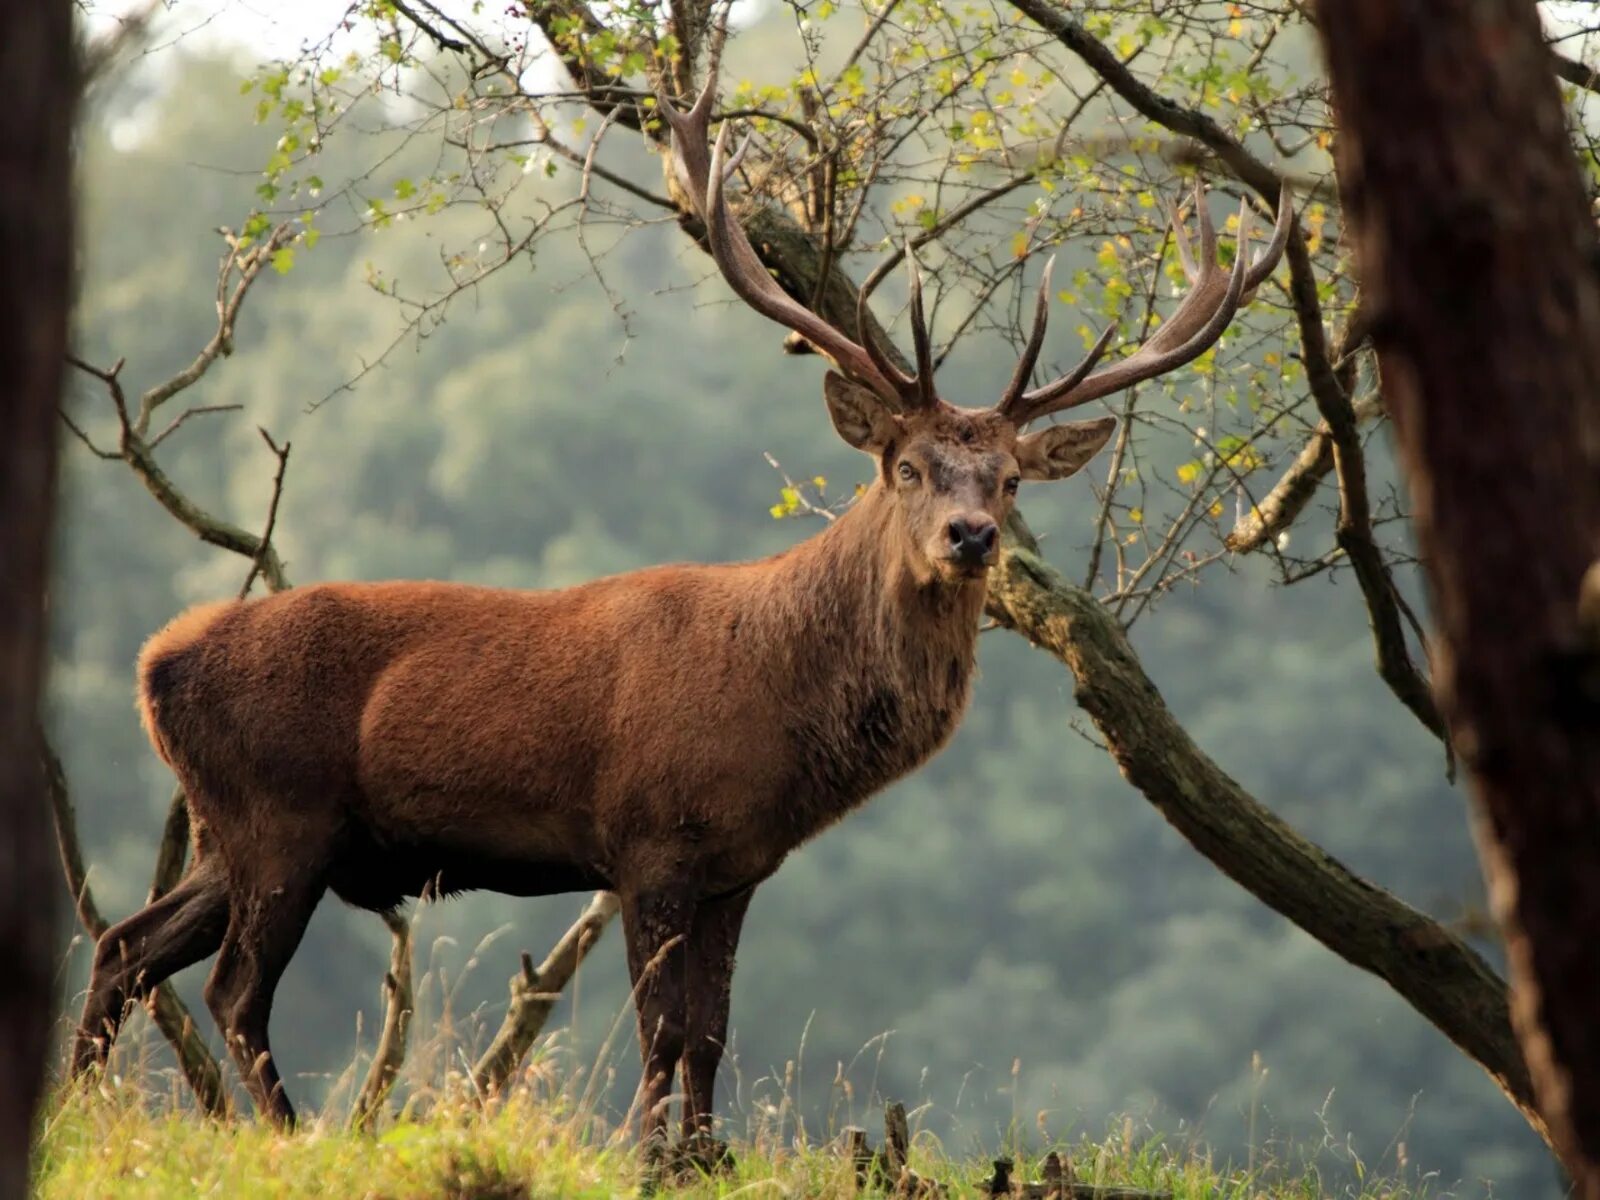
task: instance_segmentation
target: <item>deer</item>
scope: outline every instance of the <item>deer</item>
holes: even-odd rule
[[[618,895],[642,1059],[640,1143],[666,1144],[669,1101],[681,1100],[681,1141],[713,1140],[714,1087],[726,1036],[736,952],[752,893],[799,846],[932,757],[950,738],[969,703],[986,583],[1021,482],[1072,477],[1107,443],[1114,416],[1028,426],[1179,368],[1212,346],[1282,255],[1293,217],[1285,191],[1270,241],[1251,257],[1248,200],[1241,205],[1233,266],[1224,270],[1200,184],[1194,192],[1198,253],[1176,208],[1170,211],[1189,290],[1144,344],[1103,364],[1115,323],[1067,375],[1030,387],[1047,328],[1051,266],[1045,266],[1029,335],[1000,400],[988,408],[957,407],[938,396],[918,262],[906,245],[915,371],[902,370],[870,333],[854,340],[790,296],[763,266],[727,202],[729,121],[710,143],[715,71],[687,112],[662,95],[673,169],[703,226],[712,261],[734,295],[832,360],[821,391],[836,434],[872,461],[872,481],[850,507],[813,535],[761,561],[656,566],[553,591],[512,591],[440,581],[331,582],[191,608],[152,636],[138,657],[138,704],[149,741],[186,790],[192,815],[192,861],[176,887],[99,938],[72,1053],[75,1076],[104,1064],[128,1008],[174,972],[215,954],[203,995],[258,1112],[287,1127],[295,1121],[267,1036],[275,987],[327,892],[360,909],[389,913],[413,897],[487,889],[522,898],[602,888]],[[857,329],[869,329],[862,294]]]

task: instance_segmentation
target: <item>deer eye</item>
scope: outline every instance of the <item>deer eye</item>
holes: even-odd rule
[[[898,464],[897,473],[900,479],[907,483],[914,483],[918,480],[919,475],[915,467],[903,460]]]
[[[1003,485],[1003,488],[1006,495],[1013,496],[1017,494],[1020,483],[1020,476],[1011,476],[1006,479]]]

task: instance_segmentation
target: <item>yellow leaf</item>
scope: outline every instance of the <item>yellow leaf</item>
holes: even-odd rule
[[[1201,467],[1198,462],[1192,461],[1180,465],[1176,469],[1176,473],[1180,482],[1187,485],[1194,483],[1199,476]]]
[[[1223,512],[1223,505],[1220,499],[1213,502],[1209,510],[1209,515],[1213,518],[1219,518]]]
[[[1017,259],[1023,259],[1027,253],[1028,243],[1028,238],[1025,231],[1020,231],[1012,238],[1011,249],[1012,256]]]
[[[1137,524],[1142,523],[1144,519],[1144,515],[1141,508],[1135,507],[1129,511],[1129,519]]]
[[[819,490],[825,488],[827,482],[825,477],[821,475],[817,475],[812,478],[812,482]]]

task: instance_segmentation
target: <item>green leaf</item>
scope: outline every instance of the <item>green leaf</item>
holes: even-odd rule
[[[281,275],[285,275],[293,269],[295,253],[292,247],[284,247],[276,250],[272,256],[271,263],[275,271]]]

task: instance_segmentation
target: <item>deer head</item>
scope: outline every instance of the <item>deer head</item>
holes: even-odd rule
[[[1241,202],[1234,266],[1226,271],[1217,260],[1217,239],[1197,180],[1193,204],[1200,233],[1197,255],[1177,209],[1171,213],[1181,264],[1191,287],[1176,311],[1135,352],[1100,366],[1116,326],[1107,329],[1073,371],[1037,388],[1028,387],[1046,332],[1053,258],[1042,275],[1030,337],[1002,398],[991,407],[971,409],[948,404],[935,392],[931,346],[923,309],[920,271],[909,241],[904,251],[910,274],[910,321],[914,340],[915,374],[900,371],[871,336],[862,294],[857,313],[859,344],[784,292],[761,263],[726,201],[725,187],[749,143],[730,161],[726,153],[729,124],[723,121],[714,146],[708,146],[715,72],[687,114],[660,95],[658,109],[671,130],[675,172],[704,222],[713,259],[735,293],[756,311],[803,336],[839,368],[826,374],[823,391],[835,429],[847,443],[875,458],[880,485],[895,507],[900,533],[919,576],[958,582],[982,577],[998,557],[999,533],[1021,482],[1063,479],[1077,472],[1104,446],[1116,424],[1110,416],[1026,429],[1047,416],[1089,403],[1188,364],[1216,342],[1246,298],[1272,273],[1286,244],[1293,217],[1288,189],[1280,196],[1272,239],[1253,260],[1249,252],[1249,204]]]

